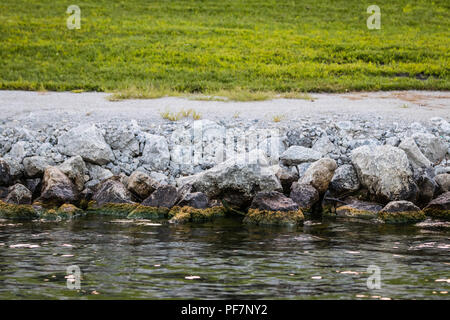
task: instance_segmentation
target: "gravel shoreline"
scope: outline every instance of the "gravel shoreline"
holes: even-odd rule
[[[270,212],[283,212],[274,220],[297,224],[304,218],[296,211],[320,211],[349,216],[375,213],[386,221],[401,221],[396,212],[403,210],[419,222],[415,204],[423,208],[432,200],[448,192],[450,172],[450,126],[449,122],[450,96],[447,92],[421,92],[417,91],[335,94],[313,94],[314,101],[284,99],[260,102],[230,102],[198,101],[176,98],[109,102],[104,93],[73,93],[0,91],[0,152],[2,197],[7,203],[22,204],[20,198],[28,192],[24,205],[38,201],[39,206],[80,202],[80,196],[87,201],[94,199],[97,205],[113,203],[144,203],[159,215],[168,214],[158,209],[163,202],[166,208],[183,205],[207,211],[207,215],[216,215],[217,202],[213,205],[210,201],[226,201],[227,209],[247,211],[251,207],[247,220],[264,224],[274,222]],[[167,110],[174,112],[191,109],[201,114],[203,119],[194,121],[189,115],[175,122],[163,119],[160,112]],[[200,213],[181,209],[182,217],[194,217]],[[137,208],[122,206],[116,210],[129,213]],[[440,208],[438,214],[448,215],[447,200],[444,196],[444,214]],[[346,205],[336,211],[336,202],[330,205],[329,198]],[[383,206],[359,203],[359,201],[375,201]],[[147,212],[141,209],[134,213],[143,218]],[[282,116],[280,121],[274,121],[276,116]],[[390,203],[405,200],[409,203]]]

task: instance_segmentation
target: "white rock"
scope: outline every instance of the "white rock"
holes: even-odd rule
[[[152,170],[165,170],[169,166],[170,156],[169,150],[166,138],[162,136],[145,133],[146,140],[145,145],[142,156],[142,162],[147,169]]]
[[[311,162],[319,160],[322,156],[321,153],[310,148],[306,148],[301,146],[291,146],[281,155],[280,159],[282,163],[289,166],[296,165],[307,162]]]
[[[387,200],[407,200],[414,197],[417,191],[417,187],[412,179],[412,173],[409,166],[409,161],[407,155],[402,149],[387,145],[381,146],[362,146],[352,151],[351,158],[353,164],[358,174],[358,177],[362,185],[364,186],[373,194]]]
[[[105,141],[103,132],[94,125],[84,124],[70,130],[58,138],[58,148],[61,153],[70,156],[74,156],[79,155],[86,161],[101,165],[107,164],[109,162],[114,160],[114,155],[109,145]]]

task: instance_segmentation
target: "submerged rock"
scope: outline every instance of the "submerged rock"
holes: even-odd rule
[[[215,206],[201,209],[188,206],[179,207],[181,206],[174,206],[170,211],[168,215],[170,218],[169,223],[174,223],[176,224],[190,222],[202,222],[211,221],[217,218],[224,217],[226,211],[223,206]]]
[[[407,201],[392,201],[387,204],[382,210],[380,210],[378,215],[380,219],[386,223],[393,224],[416,223],[425,220],[425,213],[418,207],[411,202]]]
[[[329,184],[332,179],[335,170],[337,166],[335,160],[328,158],[323,158],[313,163],[306,171],[304,175],[300,178],[299,183],[306,184],[310,184],[320,193],[324,193],[328,188]]]
[[[441,195],[437,198],[431,201],[424,209],[425,214],[428,216],[435,218],[440,218],[448,220],[450,220],[450,191]]]
[[[361,184],[368,189],[370,193],[384,201],[401,200],[412,200],[416,198],[418,189],[412,178],[412,172],[409,167],[409,162],[406,153],[399,148],[387,145],[373,147],[363,146],[352,151],[351,158],[353,164],[357,172]]]
[[[317,190],[312,186],[308,184],[301,184],[297,182],[294,182],[291,187],[291,191],[289,196],[299,207],[303,212],[307,212],[311,210],[312,206],[319,200],[319,194]]]
[[[0,200],[0,218],[15,220],[30,220],[37,219],[38,215],[35,209],[31,205],[17,204],[12,204],[4,202]]]

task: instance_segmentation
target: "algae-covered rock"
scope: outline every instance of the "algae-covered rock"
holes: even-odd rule
[[[63,204],[57,209],[40,210],[40,214],[39,215],[42,220],[58,221],[65,220],[70,220],[81,216],[84,215],[84,211],[77,207],[72,204]],[[39,205],[37,204],[36,203],[35,207]]]
[[[407,201],[392,201],[387,204],[383,209],[378,212],[378,217],[386,223],[393,224],[416,223],[425,220],[425,215],[423,211],[418,207],[411,202]]]
[[[39,216],[36,211],[32,205],[18,204],[12,204],[4,202],[0,200],[0,218],[15,220],[31,220],[35,219]]]
[[[131,194],[120,181],[120,177],[116,176],[103,181],[98,187],[92,197],[92,201],[89,202],[87,209],[90,212],[100,213],[100,214],[124,217],[129,215],[138,205],[138,204],[131,201]]]
[[[201,222],[210,221],[215,219],[221,217],[225,216],[225,211],[224,207],[220,206],[216,206],[208,208],[200,209],[187,206],[180,207],[175,205],[170,211],[168,216],[172,218],[168,221],[171,223]]]
[[[142,204],[136,207],[133,211],[131,211],[127,217],[129,219],[154,219],[165,218],[169,212],[170,209],[165,207],[158,207],[142,205]]]
[[[162,218],[166,217],[170,210],[176,203],[179,197],[179,195],[175,187],[167,185],[160,186],[146,199],[131,212],[130,213],[127,218],[132,219],[151,219]]]
[[[243,221],[244,223],[249,224],[263,225],[286,226],[294,226],[302,224],[304,220],[304,216],[301,210],[287,211],[273,211],[254,209],[249,209],[247,214]]]
[[[245,223],[261,225],[299,225],[304,219],[303,214],[298,205],[291,199],[276,191],[270,192],[259,192],[252,201],[251,207],[248,212],[243,221]]]
[[[433,218],[439,218],[443,219],[450,220],[450,191],[441,195],[437,198],[431,201],[424,209],[425,214]]]
[[[351,218],[362,219],[376,219],[379,211],[382,209],[382,206],[376,203],[359,200],[352,198],[345,200],[349,203],[343,205],[336,208],[336,215],[339,217]]]
[[[88,212],[106,215],[121,217],[126,217],[134,210],[140,205],[136,203],[104,203],[99,205],[94,201],[90,201],[87,207]]]

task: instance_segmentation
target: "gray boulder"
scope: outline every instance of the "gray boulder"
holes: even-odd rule
[[[42,176],[46,168],[50,167],[52,164],[49,163],[44,157],[38,156],[34,156],[30,157],[24,158],[23,162],[24,170],[27,176],[31,178],[39,177],[43,177]]]
[[[434,178],[439,187],[439,193],[444,193],[450,191],[450,174],[438,174],[440,175],[436,175],[435,178]]]
[[[83,191],[85,182],[85,177],[87,170],[86,166],[81,156],[76,156],[68,159],[58,166],[59,169],[70,178],[77,188],[78,191]]]
[[[93,180],[102,181],[110,178],[114,175],[113,174],[110,170],[103,168],[100,166],[87,163],[86,165],[89,175],[90,179]]]
[[[270,166],[267,158],[262,150],[254,150],[250,152],[228,160],[212,168],[192,176],[179,178],[177,181],[178,186],[181,187],[186,184],[191,184],[194,190],[205,193],[210,199],[219,198],[226,193],[235,192],[245,197],[252,197],[259,191],[281,191],[282,187],[280,182],[276,175],[279,168],[278,166]]]
[[[80,155],[84,160],[96,164],[103,165],[114,160],[114,155],[109,145],[105,141],[103,132],[94,125],[88,124],[84,124],[70,130],[58,138],[58,148],[61,153],[70,156]]]
[[[21,184],[16,184],[8,188],[8,195],[5,200],[8,203],[21,205],[24,204],[31,204],[32,200],[32,195],[31,191]]]
[[[373,147],[369,146],[362,146],[352,151],[351,156],[352,162],[357,172],[358,177],[362,185],[367,188],[370,193],[378,197],[384,201],[415,199],[418,189],[412,178],[412,172],[409,167],[409,162],[406,153],[399,148],[387,145]]]
[[[448,144],[444,140],[429,133],[417,132],[412,137],[415,141],[419,148],[422,152],[431,162],[435,164],[440,162],[445,157],[448,148]]]
[[[310,148],[306,148],[301,146],[290,146],[280,157],[280,159],[283,164],[289,166],[297,165],[306,162],[311,162],[319,160],[322,156],[321,153]]]
[[[398,147],[403,150],[404,150],[412,166],[416,168],[423,168],[430,167],[432,164],[423,154],[415,142],[413,138],[410,137],[403,140],[402,141]]]
[[[345,164],[337,168],[330,183],[330,188],[334,194],[341,194],[349,192],[353,192],[357,191],[360,187],[360,183],[355,169],[354,169],[353,165],[349,164]]]
[[[168,146],[166,138],[162,136],[150,134],[145,134],[146,139],[145,142],[145,146],[142,153],[142,162],[145,168],[149,170],[165,170],[169,165],[170,159],[170,155]]]

